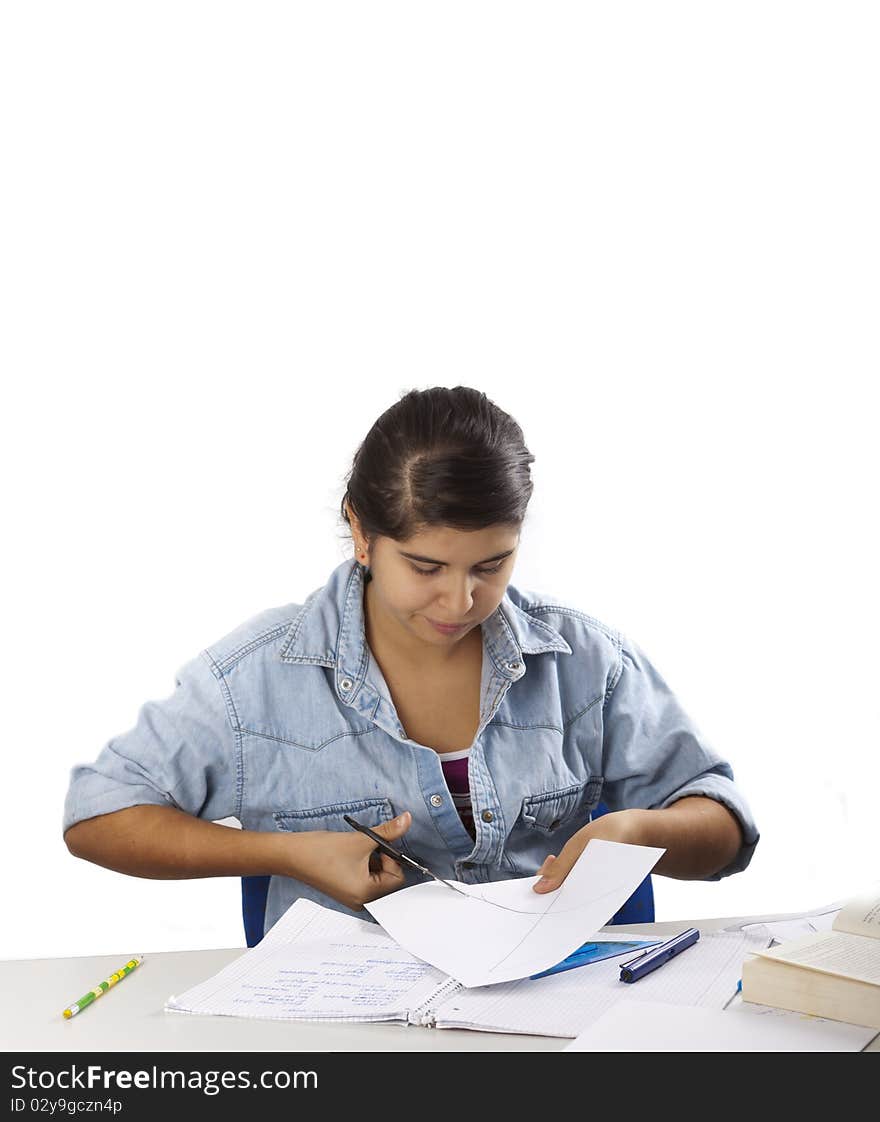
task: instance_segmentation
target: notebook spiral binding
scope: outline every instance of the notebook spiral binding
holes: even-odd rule
[[[407,1023],[427,1027],[436,1027],[436,1021],[437,1005],[456,992],[464,987],[453,978],[448,978],[432,992],[424,1003],[411,1010],[407,1017]]]

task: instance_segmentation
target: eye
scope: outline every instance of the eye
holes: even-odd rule
[[[411,564],[411,568],[420,575],[427,576],[433,575],[441,571],[439,566],[432,569],[422,569],[415,565]],[[499,572],[503,566],[503,562],[493,567],[489,568],[477,569],[476,571],[481,574],[493,574]]]

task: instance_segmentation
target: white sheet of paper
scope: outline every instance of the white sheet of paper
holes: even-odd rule
[[[757,920],[745,922],[738,921],[723,929],[726,930],[754,930],[766,928],[774,938],[782,940],[790,937],[789,932],[796,931],[798,935],[808,934],[812,931],[829,930],[834,920],[841,910],[842,903],[832,903],[821,907],[798,913],[790,913],[777,919]]]
[[[780,943],[794,940],[806,936],[814,934],[819,930],[811,920],[781,921],[764,925],[775,941]]]
[[[632,985],[620,982],[620,959],[605,960],[534,980],[528,979],[457,992],[438,1011],[438,1026],[453,1027],[479,1025],[501,1031],[575,1037],[612,1006],[623,1001],[641,1001],[700,1006],[721,1010],[735,995],[744,956],[766,945],[767,937],[737,932],[704,933],[698,942],[663,966]]]
[[[776,942],[786,942],[822,931],[830,931],[835,918],[840,910],[789,919],[748,925],[741,928],[746,931],[767,931]]]
[[[614,915],[665,852],[662,848],[646,847],[595,839],[590,840],[560,888],[545,895],[532,892],[537,876],[477,885],[462,885],[467,897],[434,881],[404,889],[366,905],[367,909],[399,945],[469,988],[520,979],[554,966],[593,936]]]
[[[788,1051],[821,1052],[860,1051],[876,1035],[876,1030],[795,1015],[781,1017],[763,1016],[740,1010],[723,1011],[692,1006],[630,1000],[619,1002],[609,1008],[566,1047],[564,1051],[650,1052],[777,1052]]]

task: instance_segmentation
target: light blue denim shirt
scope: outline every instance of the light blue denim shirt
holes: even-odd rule
[[[354,561],[345,561],[302,603],[262,611],[180,668],[172,695],[143,704],[133,728],[109,741],[93,764],[73,767],[64,813],[64,829],[81,820],[140,804],[171,806],[209,821],[235,816],[245,829],[267,831],[347,830],[344,813],[373,826],[409,809],[414,820],[401,845],[443,876],[474,883],[534,874],[548,853],[555,853],[587,822],[600,799],[610,809],[666,807],[685,795],[707,795],[730,808],[742,824],[744,844],[734,861],[711,880],[745,869],[759,838],[749,807],[733,781],[733,769],[708,746],[659,674],[636,645],[576,608],[509,585],[500,606],[482,625],[483,655],[480,719],[468,762],[477,840],[466,831],[452,802],[436,750],[408,739],[366,640],[363,609],[364,573]],[[287,877],[271,878],[266,911],[266,931],[299,896],[363,918],[310,886]]]

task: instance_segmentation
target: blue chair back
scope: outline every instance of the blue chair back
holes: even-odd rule
[[[652,881],[650,873],[641,883],[613,917],[608,921],[610,925],[624,926],[641,923],[653,923],[655,919],[655,910]],[[592,818],[595,819],[608,812],[608,807],[603,803],[599,803],[592,812]]]
[[[248,948],[257,945],[263,937],[266,905],[270,876],[246,876],[241,878],[242,908],[246,942]],[[650,873],[609,922],[610,925],[624,926],[637,923],[653,923],[655,915],[652,883]],[[592,812],[592,817],[596,818],[609,811],[607,806],[601,802]]]
[[[267,874],[266,876],[246,876],[241,878],[242,910],[246,941],[247,947],[253,947],[261,941],[264,933],[264,921],[270,878]]]

